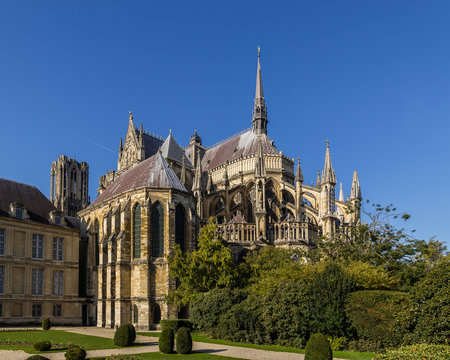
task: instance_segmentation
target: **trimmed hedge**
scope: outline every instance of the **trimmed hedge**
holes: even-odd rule
[[[114,345],[123,347],[130,346],[132,345],[136,337],[136,333],[133,325],[131,324],[124,324],[119,327],[115,332],[114,337]]]
[[[84,349],[76,347],[77,348],[72,348],[66,351],[65,356],[66,359],[69,360],[85,360],[86,358],[86,352]]]
[[[42,322],[42,326],[43,330],[49,330],[51,327],[51,323],[49,319],[48,318],[44,318]]]
[[[192,349],[192,339],[191,334],[189,329],[185,327],[180,327],[177,333],[176,340],[176,352],[179,354],[187,354],[191,353]]]
[[[35,343],[34,343],[32,347],[37,351],[47,351],[51,349],[51,345],[50,341],[39,341]]]
[[[34,355],[29,357],[25,360],[49,360],[48,358],[40,355]]]
[[[377,345],[372,350],[376,351],[379,346],[386,347],[400,345],[401,339],[393,329],[397,315],[403,308],[407,300],[407,294],[400,292],[377,290],[370,290],[366,291],[359,291],[351,293],[347,296],[346,308],[346,312],[354,328],[356,329],[358,338]],[[360,350],[368,350],[366,348]]]
[[[373,360],[396,360],[400,359],[405,360],[415,360],[419,359],[428,360],[439,360],[450,359],[450,346],[446,345],[440,345],[418,344],[420,345],[403,346],[396,350],[390,350],[385,353],[386,354],[378,355]]]
[[[175,334],[181,327],[185,327],[191,330],[192,330],[193,326],[192,322],[190,320],[186,319],[167,319],[165,320],[161,320],[160,322],[162,330],[167,329],[171,329]]]
[[[168,328],[163,328],[159,338],[159,342],[158,343],[160,352],[168,354],[173,352],[174,344],[174,333],[172,329]]]
[[[318,333],[319,334],[312,334],[308,341],[306,345],[305,351],[305,355],[304,360],[333,360],[332,350],[329,342],[327,338],[322,334]]]

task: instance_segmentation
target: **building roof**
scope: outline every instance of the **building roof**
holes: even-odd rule
[[[169,188],[187,192],[186,188],[184,186],[173,171],[168,165],[162,154],[158,151],[156,154],[129,169],[123,173],[100,194],[89,207],[97,205],[117,195],[137,188],[144,187]]]
[[[202,167],[203,171],[206,171],[224,164],[227,160],[230,161],[243,157],[249,156],[257,153],[259,138],[260,137],[262,145],[262,150],[264,154],[280,154],[274,143],[266,134],[257,135],[251,129],[249,131],[234,137],[218,145],[208,149],[205,153],[202,160]]]
[[[171,132],[169,135],[161,146],[160,150],[164,158],[174,160],[180,163],[184,162],[183,161],[183,155],[184,157],[185,165],[188,167],[193,168],[191,161],[186,157],[183,150],[177,142]]]
[[[163,140],[161,140],[144,132],[143,135],[143,143],[145,150],[145,157],[146,159],[156,154],[163,143]],[[136,129],[136,134],[139,135],[139,130]]]
[[[57,210],[51,202],[41,193],[39,189],[34,186],[2,178],[0,178],[0,216],[9,216],[10,204],[15,202],[22,204],[26,207],[30,220],[48,224],[49,222],[49,212]]]

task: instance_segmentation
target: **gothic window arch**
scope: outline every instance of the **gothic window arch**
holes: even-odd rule
[[[133,308],[133,323],[137,324],[138,322],[138,309],[137,305],[134,305]]]
[[[95,249],[95,264],[98,265],[99,265],[99,222],[97,218],[95,218],[94,223],[94,237],[95,245],[94,243]]]
[[[182,251],[186,250],[185,249],[185,212],[184,207],[180,204],[176,206],[175,215],[175,243],[179,245]]]
[[[152,207],[151,214],[152,238],[152,257],[160,257],[164,256],[164,212],[163,207],[160,202],[156,202]]]
[[[140,258],[141,246],[141,206],[139,203],[135,206],[133,216],[133,258]]]

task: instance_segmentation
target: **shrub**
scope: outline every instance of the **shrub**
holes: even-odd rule
[[[134,340],[132,339],[136,336],[134,331],[130,328],[134,327],[130,324],[124,324],[119,327],[115,332],[114,337],[114,345],[123,347],[126,346],[131,346]]]
[[[305,351],[305,355],[304,360],[333,360],[332,352],[330,344],[325,336],[321,334],[313,334],[309,339],[306,345]]]
[[[402,292],[371,290],[373,291],[358,291],[347,295],[346,312],[353,326],[356,330],[358,338],[367,340],[375,345],[371,350],[376,351],[381,347],[395,346],[399,344],[401,339],[393,329],[396,317],[406,302],[407,294]]]
[[[66,359],[69,360],[85,360],[86,358],[86,352],[84,349],[77,347],[73,348],[72,348],[66,351],[65,356]]]
[[[51,349],[51,345],[50,341],[39,341],[35,343],[34,343],[32,347],[37,351],[47,351]]]
[[[373,360],[396,360],[400,359],[405,360],[415,360],[419,359],[424,360],[439,360],[450,359],[450,346],[446,345],[439,345],[420,344],[416,345],[404,346],[396,350],[389,350],[384,354],[376,356]]]
[[[328,337],[330,338],[327,338],[330,344],[332,351],[340,351],[346,348],[347,346],[347,339],[344,337],[334,338]]]
[[[173,352],[174,344],[174,333],[172,329],[168,328],[164,328],[161,333],[160,335],[158,345],[159,343],[159,348],[160,352],[168,354]]]
[[[128,326],[130,330],[132,339],[132,343],[135,342],[136,338],[136,332],[135,327],[131,324],[126,324],[126,326]]]
[[[177,332],[179,328],[184,327],[188,328],[192,331],[193,326],[191,321],[186,319],[167,319],[165,320],[161,320],[160,322],[162,330],[165,329],[170,329],[175,333]]]
[[[29,357],[25,360],[49,360],[48,358],[40,355],[34,355]]]
[[[192,339],[189,328],[182,327],[178,330],[176,338],[176,352],[179,354],[187,354],[191,353],[192,349]]]
[[[51,327],[51,323],[49,319],[48,318],[44,318],[42,322],[42,326],[43,330],[49,330]]]

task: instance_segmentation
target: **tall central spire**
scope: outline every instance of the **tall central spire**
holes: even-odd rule
[[[267,112],[264,97],[263,91],[261,74],[260,55],[260,49],[258,46],[258,59],[257,72],[256,87],[254,103],[253,116],[252,120],[253,126],[253,132],[257,134],[267,134]]]

